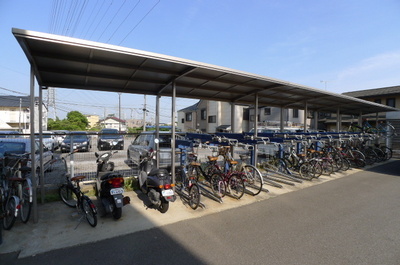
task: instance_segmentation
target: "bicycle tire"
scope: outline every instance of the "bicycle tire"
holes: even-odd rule
[[[16,220],[17,210],[18,212],[17,207],[18,203],[16,198],[13,196],[11,196],[6,202],[3,207],[4,207],[3,211],[4,215],[3,220],[3,228],[6,230],[10,230],[13,226]]]
[[[309,162],[310,167],[311,165],[312,171],[312,177],[315,178],[319,178],[322,174],[323,171],[322,164],[320,161],[313,159],[312,158]]]
[[[392,158],[392,149],[386,146],[383,146],[379,148],[385,153],[385,160],[388,160]]]
[[[229,178],[227,188],[231,196],[237,199],[239,199],[244,195],[245,187],[244,181],[242,177],[238,174],[232,174]]]
[[[346,171],[350,169],[350,165],[351,165],[350,161],[346,158],[342,158],[342,166],[341,170]]]
[[[96,227],[97,223],[97,212],[95,208],[96,208],[92,201],[91,202],[90,198],[85,195],[83,195],[81,199],[81,209],[84,214],[86,219],[90,225],[90,226],[95,227]]]
[[[322,162],[322,174],[326,175],[328,176],[332,174],[334,170],[333,162],[329,160],[325,159]]]
[[[313,176],[312,170],[309,164],[307,163],[308,162],[304,163],[300,166],[299,171],[300,177],[307,180],[312,180]]]
[[[245,186],[246,190],[250,191],[253,196],[255,196],[259,194],[262,190],[263,186],[263,179],[262,175],[259,170],[255,167],[251,165],[246,165],[242,168],[242,172],[244,173],[246,179],[245,180]]]
[[[184,182],[183,184],[184,178],[183,174],[185,174],[183,170],[180,168],[176,170],[175,177],[175,186],[179,189],[177,190],[182,190],[184,187]]]
[[[373,150],[377,155],[377,162],[380,162],[385,161],[385,156],[386,156],[384,152],[379,148],[373,148]]]
[[[199,186],[196,183],[192,183],[192,184],[189,189],[189,203],[190,207],[194,210],[196,210],[200,204],[200,199],[201,197],[200,190]]]
[[[216,197],[221,198],[225,196],[226,194],[226,185],[222,177],[221,173],[216,172],[212,174],[212,175],[210,178],[210,182],[211,188],[213,192]]]
[[[71,184],[64,184],[60,186],[59,191],[59,195],[61,199],[67,206],[72,207],[76,207],[77,203],[77,200],[78,196],[75,192],[75,191],[71,186]]]
[[[21,221],[26,224],[29,220],[31,212],[32,204],[32,187],[29,179],[26,179],[22,184],[22,198],[20,198],[20,206],[21,206],[20,211],[20,215]]]

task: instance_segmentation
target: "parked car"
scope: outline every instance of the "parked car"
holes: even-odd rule
[[[98,140],[97,144],[98,150],[123,150],[124,148],[124,139],[117,129],[102,129],[98,134]]]
[[[31,143],[30,138],[0,138],[0,158],[2,158],[8,154],[25,154],[30,153],[30,159],[32,159]],[[50,165],[50,163],[53,159],[53,152],[46,148],[43,144],[43,160],[44,170],[47,170]],[[40,152],[39,154],[40,146],[40,141],[37,139],[35,139],[35,149],[34,154],[37,171],[40,167]],[[27,166],[30,166],[31,162],[29,160]]]
[[[15,138],[20,137],[18,132],[14,131],[0,131],[0,138]]]
[[[156,145],[155,141],[156,137],[156,131],[150,131],[148,132],[143,132],[136,137],[128,147],[127,153],[127,157],[134,165],[139,165],[140,160],[149,152],[156,150]],[[171,138],[172,134],[169,132],[159,132],[159,143],[160,163],[159,161],[160,168],[167,168],[171,166],[171,156],[172,152],[171,145]],[[175,161],[177,165],[179,162],[179,155],[176,155]]]
[[[57,145],[57,147],[60,147],[64,139],[69,132],[68,130],[53,130],[53,131]]]
[[[71,148],[71,144],[72,144],[72,148],[73,150],[84,151],[88,152],[91,148],[91,138],[86,131],[73,131],[75,132],[70,132],[70,134],[66,135],[61,145],[61,152],[70,152]]]
[[[43,143],[49,150],[54,151],[58,146],[58,144],[54,134],[52,131],[43,131],[42,133]],[[39,138],[39,134],[35,134],[36,138],[40,139]]]

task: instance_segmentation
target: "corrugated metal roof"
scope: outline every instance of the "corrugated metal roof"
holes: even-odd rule
[[[341,113],[359,115],[360,111],[367,113],[398,110],[397,109],[351,97],[296,84],[263,76],[170,56],[117,46],[49,34],[18,29],[12,29],[13,33],[33,67],[36,77],[40,86],[106,91],[165,96],[172,96],[172,83],[175,82],[177,97],[231,102],[239,104],[253,104],[257,93],[259,100],[259,106],[272,106],[284,108],[304,109],[306,103],[309,110],[335,113],[339,107]]]

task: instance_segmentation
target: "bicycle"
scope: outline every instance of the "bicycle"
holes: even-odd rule
[[[258,195],[263,189],[263,177],[260,171],[254,166],[246,163],[249,158],[249,154],[239,154],[240,160],[237,164],[235,162],[232,166],[232,170],[242,173],[242,177],[244,181],[246,191],[254,196]],[[254,146],[242,143],[237,143],[237,147],[242,147],[247,150],[253,150]],[[234,160],[228,151],[230,147],[229,146],[223,156],[225,161],[230,160]]]
[[[214,175],[219,175],[222,179],[226,187],[225,192],[223,195],[224,197],[228,192],[233,198],[240,199],[244,195],[245,187],[244,181],[245,177],[243,172],[239,172],[234,169],[238,162],[232,159],[229,159],[229,156],[226,155],[231,146],[220,146],[218,150],[220,155],[224,157],[224,167],[222,167],[216,163],[219,157],[209,157],[209,161],[210,160],[216,161],[211,165],[214,169]]]
[[[3,223],[3,228],[6,230],[10,230],[13,226],[19,213],[20,218],[23,223],[27,223],[29,221],[32,205],[33,197],[31,180],[27,176],[31,168],[21,165],[26,165],[29,154],[23,154],[19,155],[15,154],[7,154],[2,160],[2,167],[0,191],[0,199],[2,203]]]
[[[89,197],[84,194],[80,187],[80,181],[86,178],[86,176],[75,176],[71,178],[69,174],[65,172],[66,183],[62,184],[59,188],[58,192],[61,199],[66,205],[72,208],[75,207],[77,210],[78,214],[81,214],[81,218],[79,219],[78,226],[84,217],[85,217],[89,224],[94,228],[97,224],[97,208]],[[65,167],[67,166],[65,162]]]
[[[188,175],[188,168],[187,159],[183,159],[186,161],[181,161],[185,164],[178,167],[175,174],[175,184],[178,192],[187,198],[190,207],[194,210],[196,210],[200,204],[200,200],[201,196],[199,185],[198,185],[196,180],[196,176],[192,175]],[[176,152],[181,154],[181,160],[183,160],[182,156],[183,157],[192,153],[188,153],[186,149],[182,149],[182,152]],[[194,163],[196,162],[191,162]]]
[[[206,163],[202,164],[197,161],[198,159],[197,153],[192,153],[187,156],[188,164],[187,175],[194,178],[197,183],[201,183],[208,182],[213,194],[220,203],[222,198],[226,192],[226,187],[225,183],[220,175],[216,171],[215,173],[215,168],[214,164],[216,164],[218,158],[214,156],[207,156],[208,160]],[[214,150],[215,148],[214,146],[210,146],[205,144],[199,144],[198,147],[207,148]]]

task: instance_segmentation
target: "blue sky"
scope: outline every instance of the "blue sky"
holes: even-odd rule
[[[29,75],[30,67],[24,54],[11,32],[12,27],[79,38],[169,55],[262,75],[337,93],[400,85],[400,0],[339,0],[335,1],[287,0],[113,0],[0,0],[0,95],[17,95],[29,93]],[[83,113],[103,115],[118,112],[118,94],[62,89],[56,89],[57,116],[63,119],[68,111],[78,110]],[[143,96],[122,94],[123,118],[142,118]],[[170,99],[165,97],[162,101],[162,121],[168,121],[170,116]],[[193,104],[194,100],[178,99],[177,110]],[[152,113],[155,109],[154,97],[147,97],[148,107]]]

